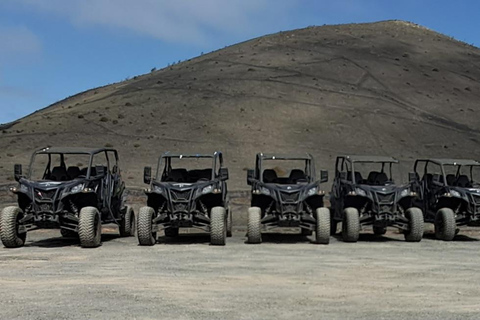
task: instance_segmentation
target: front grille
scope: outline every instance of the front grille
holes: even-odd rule
[[[187,201],[191,198],[190,197],[192,191],[191,190],[183,191],[176,191],[172,190],[171,192],[172,200],[177,201]]]
[[[381,203],[390,203],[394,202],[395,196],[395,194],[393,193],[389,194],[377,194],[378,201]]]
[[[47,191],[43,190],[35,189],[35,198],[38,200],[53,200],[57,191],[58,190],[53,190]]]
[[[179,203],[173,205],[173,208],[175,212],[182,211],[187,211],[187,204]]]
[[[299,197],[299,193],[282,193],[281,191],[280,195],[281,194],[282,201],[287,202],[297,202]]]

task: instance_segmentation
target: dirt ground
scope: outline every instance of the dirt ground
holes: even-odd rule
[[[81,249],[74,239],[61,239],[57,230],[43,230],[30,232],[25,248],[15,249],[0,248],[0,319],[274,319],[478,319],[480,315],[480,260],[479,249],[480,229],[463,230],[452,242],[436,241],[429,230],[421,243],[405,243],[401,235],[392,230],[382,237],[375,237],[366,231],[356,244],[343,243],[338,237],[332,238],[330,245],[322,246],[310,243],[309,238],[293,234],[268,234],[261,245],[245,245],[245,230],[237,228],[225,247],[210,247],[208,234],[182,234],[178,240],[167,240],[160,235],[158,244],[152,247],[139,247],[135,238],[118,238],[115,228],[104,228],[103,245],[96,249]]]

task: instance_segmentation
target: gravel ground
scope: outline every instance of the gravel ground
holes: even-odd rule
[[[343,243],[336,237],[332,238],[330,246],[310,244],[309,238],[293,234],[268,234],[261,245],[245,245],[245,230],[237,228],[225,247],[209,246],[209,236],[205,234],[183,234],[175,241],[160,237],[158,244],[152,247],[139,247],[135,238],[118,238],[115,228],[104,228],[103,245],[96,249],[82,249],[74,239],[61,239],[57,230],[42,230],[29,233],[26,247],[18,249],[0,248],[0,319],[298,319],[478,319],[480,315],[479,229],[463,230],[453,242],[436,241],[429,231],[421,243],[405,243],[402,236],[391,230],[383,238],[364,233],[357,244]]]

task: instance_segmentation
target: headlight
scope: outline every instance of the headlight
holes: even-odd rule
[[[456,197],[462,198],[460,197],[462,197],[460,193],[458,191],[454,190],[450,190],[450,192],[451,196]]]
[[[260,191],[261,193],[265,195],[270,196],[271,194],[270,190],[268,188],[262,187],[261,186]]]
[[[307,193],[308,196],[312,196],[316,194],[317,194],[318,190],[318,187],[314,187],[310,189],[309,189]]]
[[[157,193],[161,193],[159,194],[163,193],[163,188],[162,188],[158,186],[154,185],[153,187],[153,191]]]
[[[23,193],[28,193],[29,190],[27,186],[22,184],[21,183],[19,191]]]
[[[409,195],[410,195],[410,191],[409,189],[405,189],[401,191],[400,196],[401,197],[405,197]]]
[[[356,188],[355,191],[356,194],[360,196],[366,196],[366,191],[362,189],[358,188]]]
[[[212,192],[213,190],[213,185],[211,185],[204,187],[202,190],[202,194],[207,194]]]
[[[83,184],[79,184],[71,188],[70,192],[72,193],[76,193],[80,192],[84,190],[84,186],[86,185]]]

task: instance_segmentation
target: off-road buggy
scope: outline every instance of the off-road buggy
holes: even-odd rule
[[[15,165],[15,178],[20,184],[10,190],[18,196],[18,206],[8,207],[3,210],[0,222],[0,237],[5,247],[11,248],[23,246],[25,242],[28,231],[43,228],[60,228],[62,235],[66,237],[78,237],[82,247],[98,247],[101,243],[101,232],[102,224],[113,223],[119,225],[120,236],[133,236],[135,227],[135,220],[132,208],[125,205],[123,195],[125,187],[120,174],[117,151],[112,149],[58,148],[45,148],[33,153],[31,160],[28,174],[23,177],[21,164]]]
[[[435,234],[438,239],[448,241],[452,240],[458,231],[457,226],[468,225],[474,225],[480,223],[480,163],[474,160],[436,159],[427,159],[423,160],[416,160],[414,168],[414,172],[410,174],[410,178],[412,185],[412,190],[417,192],[420,196],[416,204],[424,210],[424,221],[435,224]]]
[[[251,187],[251,206],[248,211],[248,229],[247,234],[249,243],[262,243],[262,229],[266,231],[274,228],[285,227],[300,227],[303,235],[311,235],[314,230],[316,243],[328,244],[330,237],[330,213],[328,208],[324,207],[323,199],[325,194],[320,185],[328,180],[328,171],[321,171],[321,179],[317,180],[315,172],[315,165],[313,157],[309,154],[292,155],[270,154],[258,153],[256,157],[255,170],[248,170],[247,177],[247,182]]]
[[[227,236],[231,236],[232,228],[232,216],[228,206],[227,187],[228,169],[223,167],[223,155],[220,151],[212,154],[174,154],[167,152],[159,158],[155,176],[152,177],[152,167],[145,167],[144,174],[144,182],[150,186],[145,192],[147,196],[147,206],[140,209],[138,217],[138,240],[140,245],[155,245],[157,238],[157,232],[163,229],[166,237],[176,237],[179,233],[179,228],[197,228],[211,233],[211,245],[225,245]]]
[[[363,226],[372,225],[374,234],[384,235],[387,227],[392,226],[404,231],[405,241],[416,242],[421,241],[424,231],[424,224],[422,210],[414,205],[414,201],[418,196],[410,184],[399,186],[395,184],[392,175],[392,166],[398,164],[397,160],[390,157],[368,156],[338,156],[336,162],[336,169],[330,197],[332,212],[332,234],[336,233],[337,223],[342,221],[342,239],[347,242],[357,242],[360,230]]]

